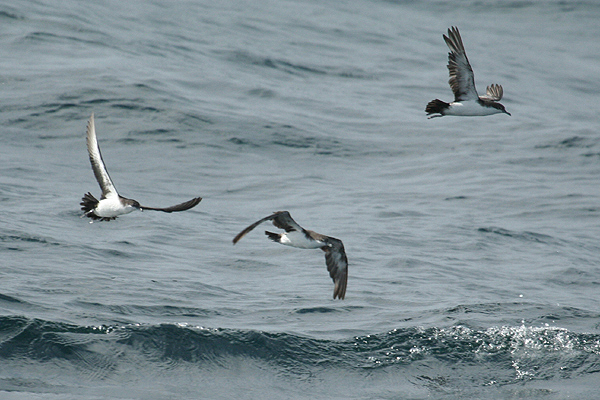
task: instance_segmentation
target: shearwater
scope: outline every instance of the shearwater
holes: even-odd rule
[[[127,214],[138,209],[141,211],[148,210],[160,211],[169,213],[187,210],[196,206],[202,199],[200,196],[180,204],[165,208],[157,208],[141,206],[138,201],[120,196],[117,191],[106,169],[97,140],[95,129],[94,114],[92,113],[87,126],[87,147],[92,168],[97,181],[102,191],[101,199],[98,200],[89,192],[84,195],[80,204],[84,213],[82,217],[86,216],[92,219],[90,223],[96,220],[105,221],[114,220],[120,215]]]
[[[348,271],[348,263],[344,247],[341,240],[314,232],[303,228],[294,221],[288,211],[279,211],[259,220],[241,231],[233,240],[234,245],[245,235],[263,222],[271,220],[274,226],[285,230],[285,233],[276,233],[265,231],[265,234],[273,241],[289,246],[306,249],[322,249],[325,253],[326,265],[334,284],[333,298],[344,299],[347,285]]]
[[[455,97],[454,101],[450,103],[437,99],[430,101],[427,105],[425,110],[429,116],[428,118],[440,117],[445,115],[468,116],[482,116],[503,113],[511,115],[499,101],[503,95],[503,89],[501,85],[493,84],[487,87],[486,95],[482,96],[478,95],[475,85],[473,71],[467,57],[459,31],[455,26],[448,30],[448,36],[442,35],[445,41],[450,50],[448,57],[449,83]]]

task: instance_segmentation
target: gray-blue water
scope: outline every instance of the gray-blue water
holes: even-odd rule
[[[38,0],[0,3],[0,399],[153,399],[178,398],[249,399],[598,399],[600,374],[600,48],[600,4],[592,1],[465,1],[461,3],[384,1],[73,1]],[[448,52],[441,35],[453,24],[460,28],[480,93],[492,82],[504,85],[504,104],[512,116],[426,118],[424,107],[430,99],[452,100],[446,66]],[[231,240],[242,228],[276,210],[288,210],[302,226],[343,240],[350,263],[347,299],[334,301],[322,251],[289,248],[269,241],[259,227],[233,247]],[[92,111],[105,162],[120,193],[150,206],[167,206],[202,195],[200,206],[183,213],[136,212],[105,223],[80,218],[79,200],[86,191],[100,195],[86,152],[85,126]]]

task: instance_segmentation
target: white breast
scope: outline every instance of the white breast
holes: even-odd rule
[[[282,234],[280,243],[286,245],[299,248],[310,249],[314,249],[323,247],[324,243],[320,241],[312,240],[306,237],[305,233],[298,231],[293,231]]]
[[[114,196],[101,200],[98,204],[94,210],[95,214],[100,217],[112,218],[120,215],[127,214],[135,210],[135,207],[128,206],[124,207],[121,203],[118,197]]]
[[[448,109],[444,113],[445,115],[466,116],[482,116],[495,114],[502,112],[496,108],[490,107],[486,107],[482,106],[476,101],[464,101],[462,102],[455,102],[451,103]]]

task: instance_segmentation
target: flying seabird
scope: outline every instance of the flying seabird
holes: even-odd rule
[[[440,117],[445,115],[468,116],[482,116],[503,113],[511,115],[499,101],[503,95],[503,89],[501,85],[493,84],[487,87],[486,95],[480,97],[476,90],[473,71],[467,57],[459,31],[455,26],[448,30],[448,36],[442,35],[445,41],[450,50],[448,57],[449,83],[455,97],[454,102],[447,103],[438,99],[433,100],[428,103],[425,110],[429,118]]]
[[[94,121],[94,114],[92,113],[87,126],[87,147],[92,169],[102,191],[101,199],[99,201],[89,192],[84,195],[80,204],[84,213],[82,217],[86,216],[92,219],[90,223],[96,220],[105,221],[114,220],[120,215],[127,214],[137,209],[141,211],[146,210],[160,211],[169,213],[173,212],[184,211],[194,207],[201,201],[201,197],[194,198],[190,200],[180,204],[165,208],[157,208],[141,206],[138,201],[120,196],[117,191],[106,169],[97,140]]]
[[[314,249],[321,248],[325,253],[326,265],[334,284],[333,298],[344,299],[347,285],[348,269],[348,263],[343,244],[341,240],[314,232],[303,228],[294,221],[288,211],[278,211],[269,216],[263,218],[249,226],[242,231],[233,239],[234,245],[245,235],[263,222],[271,220],[274,226],[285,230],[285,233],[276,233],[265,231],[265,234],[273,241],[289,246],[306,249]]]

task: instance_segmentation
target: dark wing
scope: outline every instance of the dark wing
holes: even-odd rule
[[[234,244],[238,242],[242,237],[262,223],[269,220],[272,220],[274,225],[279,228],[283,229],[287,232],[297,230],[301,231],[303,230],[292,218],[288,211],[279,211],[259,220],[246,228],[237,235],[233,240]]]
[[[95,131],[94,114],[92,113],[87,126],[87,146],[90,162],[96,179],[102,191],[102,198],[106,198],[112,196],[117,196],[118,194],[105,167],[98,143]]]
[[[486,90],[486,95],[480,97],[481,100],[494,101],[498,101],[502,99],[503,95],[503,89],[501,85],[497,84],[493,84],[489,86],[488,86]]]
[[[478,95],[475,87],[473,71],[468,60],[460,34],[456,27],[453,27],[448,30],[448,36],[442,35],[445,41],[450,50],[448,57],[449,59],[447,67],[450,75],[449,84],[455,96],[455,101],[474,100],[478,100]]]
[[[273,214],[273,225],[278,228],[283,229],[287,232],[296,231],[305,231],[302,227],[293,220],[289,212],[285,211],[281,211]]]
[[[335,238],[327,237],[327,246],[322,248],[325,252],[325,256],[327,268],[334,283],[334,287],[333,298],[345,299],[348,275],[348,263],[344,247],[341,240]]]
[[[149,210],[160,211],[168,213],[175,212],[184,211],[192,208],[199,204],[202,199],[201,197],[197,197],[183,203],[178,204],[170,207],[164,208],[156,208],[140,206],[140,210]]]

